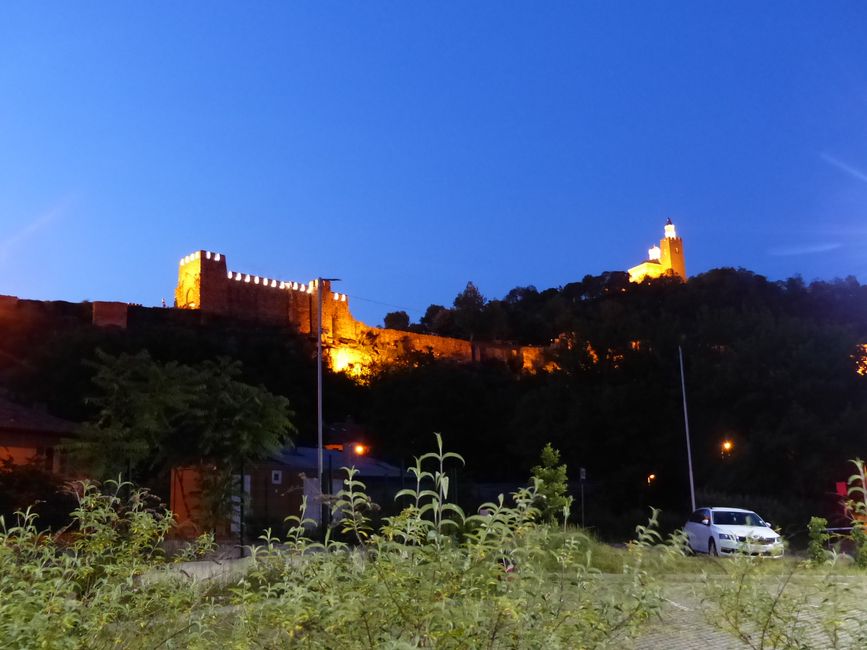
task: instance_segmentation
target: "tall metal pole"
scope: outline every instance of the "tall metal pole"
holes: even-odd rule
[[[696,507],[694,484],[694,480],[691,451],[690,437],[687,407],[687,401],[685,385],[682,348],[679,344],[678,349],[681,381],[683,404],[683,411],[685,427],[685,432],[689,477],[691,504],[691,511],[695,511]]]
[[[320,518],[320,524],[324,524],[324,503],[321,499],[323,492],[323,436],[322,401],[322,313],[323,309],[322,302],[322,278],[316,278],[316,285],[318,305],[317,314],[317,469],[318,483],[320,495],[320,506],[319,514]]]
[[[322,322],[323,305],[322,300],[323,286],[325,281],[332,282],[340,281],[338,278],[326,278],[318,277],[316,281],[317,300],[318,304],[317,315],[317,470],[320,499],[324,493],[323,486],[324,465],[323,460],[323,418],[322,397],[323,393],[322,382],[322,337],[323,333]],[[324,500],[322,500],[320,511],[320,524],[324,524],[326,508]]]

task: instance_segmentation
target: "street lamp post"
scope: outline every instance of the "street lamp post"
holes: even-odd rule
[[[689,478],[691,503],[691,512],[696,510],[694,482],[691,451],[687,404],[685,385],[683,359],[682,348],[679,344],[678,349],[681,381],[683,404],[683,410],[685,426],[685,433],[687,454]]]
[[[322,336],[323,332],[322,321],[323,303],[322,305],[323,282],[337,282],[339,278],[326,278],[318,277],[316,281],[317,298],[318,302],[317,319],[317,472],[320,497],[323,493],[323,436],[322,377]],[[325,502],[321,499],[320,514],[320,523],[324,525],[325,521]]]

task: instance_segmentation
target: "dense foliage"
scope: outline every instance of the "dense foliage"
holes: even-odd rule
[[[622,274],[608,274],[542,292],[529,287],[512,290],[503,300],[467,300],[465,294],[479,295],[472,286],[449,309],[432,305],[416,328],[452,335],[500,338],[528,344],[554,344],[551,356],[561,370],[532,377],[515,378],[502,368],[465,368],[417,364],[384,372],[372,382],[368,420],[380,434],[383,448],[402,443],[410,418],[422,429],[441,430],[474,467],[483,457],[493,469],[489,478],[499,479],[512,471],[525,471],[546,440],[559,449],[567,465],[588,467],[588,520],[606,528],[605,514],[651,503],[686,514],[688,495],[678,345],[683,349],[697,489],[702,493],[749,507],[757,501],[770,508],[765,516],[803,530],[810,513],[840,518],[832,487],[846,478],[846,458],[862,454],[862,432],[867,429],[867,377],[858,373],[867,336],[867,288],[853,279],[806,284],[797,277],[778,283],[744,270],[720,269],[693,277],[685,284],[671,278],[630,285]],[[498,323],[494,328],[459,329],[461,323]],[[721,453],[723,439],[733,442],[731,453]],[[657,479],[649,486],[645,477],[654,473]]]
[[[88,483],[80,488],[72,536],[39,533],[32,516],[23,512],[14,526],[0,520],[0,635],[11,648],[209,648],[290,647],[595,648],[617,647],[634,635],[662,603],[658,585],[647,568],[680,556],[679,541],[663,546],[653,527],[639,526],[620,575],[601,576],[593,567],[588,537],[538,524],[534,488],[518,489],[510,506],[501,497],[469,518],[450,500],[446,464],[460,458],[440,448],[419,458],[413,468],[417,485],[398,494],[404,509],[376,530],[369,517],[373,505],[351,468],[332,510],[336,527],[322,544],[305,537],[309,520],[294,516],[286,539],[276,539],[266,530],[260,546],[253,546],[247,570],[217,586],[194,582],[165,562],[159,548],[171,525],[171,514],[150,504],[147,493],[112,484],[104,494]],[[208,547],[203,538],[180,560]]]
[[[88,476],[102,480],[114,475],[147,480],[166,475],[173,467],[207,466],[203,488],[206,524],[211,528],[230,513],[230,496],[238,492],[232,476],[241,472],[245,464],[264,458],[290,443],[289,434],[294,430],[287,398],[237,380],[241,373],[240,364],[223,358],[194,365],[155,362],[146,351],[133,355],[123,354],[116,357],[97,350],[96,372],[93,379],[95,394],[90,400],[98,409],[95,418],[83,426],[75,439],[67,443],[75,467]]]
[[[69,529],[53,533],[41,532],[35,514],[28,509],[9,519],[0,515],[0,634],[4,647],[68,649],[110,647],[147,647],[148,640],[166,636],[165,630],[185,625],[189,618],[189,609],[202,599],[197,590],[178,588],[177,579],[164,559],[161,545],[172,525],[172,518],[147,491],[132,488],[128,484],[108,483],[104,492],[85,482],[77,488],[77,506],[71,515],[72,524]],[[210,539],[202,538],[185,549],[177,560],[194,558],[211,547]]]

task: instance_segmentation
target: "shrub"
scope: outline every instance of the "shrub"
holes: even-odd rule
[[[865,534],[864,526],[863,522],[858,521],[853,523],[851,535],[854,545],[854,557],[855,565],[862,569],[867,568],[867,534]]]
[[[172,524],[171,515],[146,492],[125,484],[107,483],[105,492],[88,483],[80,485],[72,527],[64,533],[39,533],[33,514],[22,512],[11,527],[0,519],[0,636],[9,647],[94,648],[122,645],[129,648],[288,647],[606,647],[632,638],[663,601],[650,567],[678,554],[677,547],[660,544],[655,512],[649,525],[637,528],[637,538],[622,555],[619,574],[602,577],[592,563],[593,542],[582,534],[540,523],[536,487],[518,489],[509,500],[502,495],[469,516],[449,500],[448,465],[463,459],[443,450],[439,435],[437,450],[415,460],[415,486],[397,494],[403,510],[374,527],[370,516],[374,506],[355,470],[347,467],[344,487],[333,503],[333,524],[320,544],[305,535],[314,522],[305,518],[306,499],[299,516],[287,518],[287,535],[280,540],[267,531],[251,552],[246,572],[225,584],[208,586],[189,580],[167,563],[160,548]],[[207,538],[189,549],[186,556],[208,547]]]
[[[831,537],[827,530],[828,523],[827,519],[820,517],[812,517],[808,524],[809,541],[807,549],[809,560],[816,564],[820,564],[826,560],[828,556],[827,545]]]
[[[7,648],[88,648],[124,644],[134,647],[144,638],[161,643],[171,629],[202,622],[209,615],[197,588],[180,582],[180,575],[169,573],[160,547],[172,524],[171,514],[160,509],[148,491],[133,488],[128,484],[110,482],[102,493],[93,483],[78,483],[77,506],[71,515],[72,527],[56,533],[43,533],[36,527],[36,516],[29,509],[19,513],[10,525],[0,516],[0,637]],[[188,548],[188,554],[207,547],[210,541],[203,538],[197,546]]]
[[[565,521],[568,517],[568,512],[572,502],[572,498],[567,496],[568,485],[567,472],[567,466],[560,463],[560,452],[547,443],[542,450],[540,457],[540,464],[532,468],[532,477],[537,482],[537,492],[539,503],[539,508],[544,519],[551,522],[561,518]]]

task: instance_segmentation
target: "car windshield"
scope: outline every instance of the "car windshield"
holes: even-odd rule
[[[713,522],[718,525],[756,526],[766,526],[765,522],[754,512],[726,511],[713,511]]]

